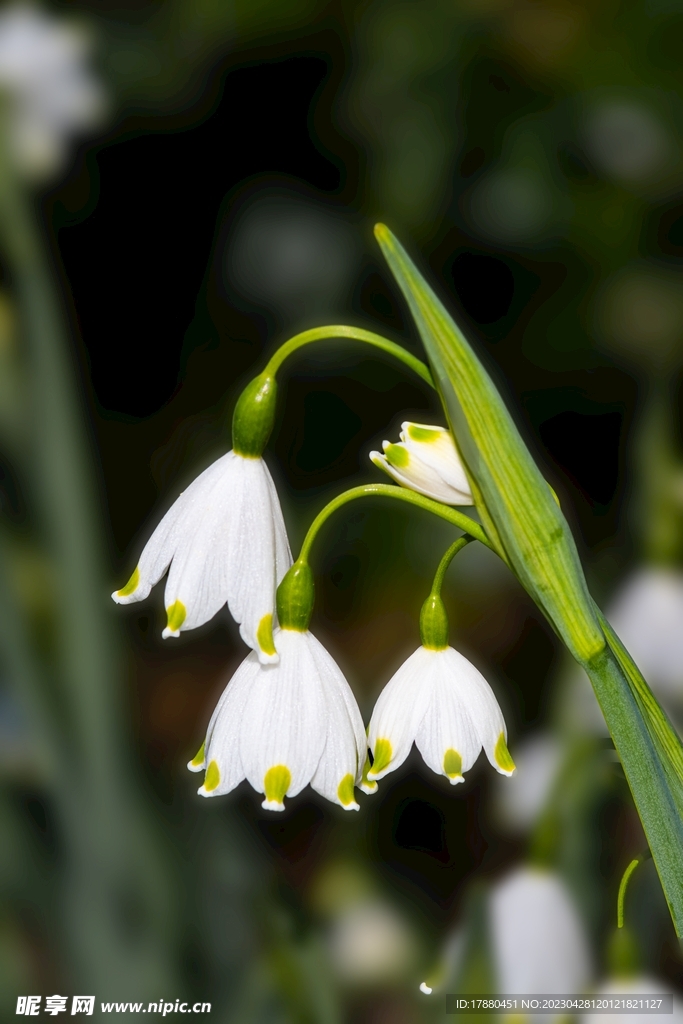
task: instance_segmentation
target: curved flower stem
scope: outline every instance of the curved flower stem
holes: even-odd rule
[[[629,881],[634,871],[643,861],[651,856],[650,851],[640,855],[632,860],[624,871],[619,888],[617,902],[617,927],[620,929],[624,927],[624,903]]]
[[[356,499],[368,496],[380,496],[398,499],[419,507],[434,514],[460,528],[472,539],[478,540],[490,549],[495,550],[481,525],[469,517],[451,507],[445,505],[412,491],[395,485],[383,484],[369,484],[356,487],[342,493],[326,505],[313,521],[304,539],[298,561],[308,561],[310,550],[320,528],[333,513],[347,503]]]
[[[475,539],[471,534],[465,534],[457,539],[447,550],[444,554],[440,562],[435,575],[430,593],[440,595],[441,590],[445,574],[451,562],[457,553]]]
[[[435,386],[429,369],[426,364],[414,356],[401,346],[370,331],[345,325],[331,325],[301,332],[280,346],[268,362],[262,374],[273,377],[287,358],[301,347],[320,340],[346,338],[364,342],[385,352],[402,362],[432,387]]]

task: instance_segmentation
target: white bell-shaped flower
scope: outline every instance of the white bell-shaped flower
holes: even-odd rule
[[[516,772],[510,782],[497,777],[494,792],[494,806],[497,820],[510,832],[520,834],[531,828],[545,809],[555,786],[562,766],[564,751],[561,739],[552,733],[543,731],[517,742],[515,748]]]
[[[16,3],[5,7],[0,14],[0,89],[9,96],[9,142],[12,155],[19,168],[32,177],[43,177],[59,170],[65,159],[67,143],[71,135],[94,126],[100,119],[105,106],[103,89],[88,69],[86,59],[91,45],[82,31],[43,12],[33,4]]]
[[[672,991],[671,981],[660,980],[649,974],[640,973],[626,976],[612,976],[601,983],[593,994],[598,997],[606,997],[615,995],[653,997],[673,994],[673,1014],[667,1014],[668,1024],[683,1024],[683,995],[677,990]],[[637,1014],[638,1024],[660,1024],[662,1012],[654,1009],[649,1012],[645,1007],[642,1012]],[[625,1008],[623,1012],[614,1011],[609,1014],[611,1024],[633,1024],[634,1013]],[[587,1024],[605,1024],[601,1019],[605,1014],[598,1012],[582,1015],[582,1020]]]
[[[315,791],[347,810],[358,810],[353,788],[360,782],[366,749],[365,731],[359,709],[345,677],[328,652],[308,630],[278,629],[274,639],[281,657],[277,665],[261,665],[254,651],[239,666],[221,697],[208,726],[205,744],[187,767],[193,771],[205,770],[204,782],[198,792],[205,797],[227,794],[246,778],[255,790],[265,794],[264,809],[283,811],[285,796],[294,797],[309,783]]]
[[[292,561],[290,550],[277,492],[266,464],[261,457],[245,457],[232,450],[217,460],[189,485],[162,519],[144,549],[137,566],[127,584],[111,595],[117,603],[125,604],[145,599],[170,566],[165,595],[168,623],[162,636],[178,636],[180,631],[195,628],[208,621],[227,603],[245,642],[258,653],[258,659],[264,663],[277,662],[278,656],[272,636],[276,588]]]
[[[383,440],[383,453],[374,451],[369,454],[374,464],[387,473],[401,485],[445,504],[452,505],[473,505],[474,501],[466,475],[451,432],[443,427],[404,422],[400,435],[400,442],[395,444]]]
[[[560,877],[551,871],[535,867],[522,867],[514,870],[494,887],[489,896],[489,922],[498,993],[580,995],[589,983],[592,972],[589,947],[583,927],[571,895]]]
[[[397,768],[406,760],[414,742],[428,766],[438,774],[443,774],[454,784],[464,781],[463,775],[475,762],[483,746],[489,761],[498,772],[509,776],[516,769],[506,745],[507,733],[503,716],[493,691],[479,671],[463,655],[446,645],[437,649],[421,646],[398,670],[380,694],[371,717],[368,742],[374,760],[366,778],[372,783]]]

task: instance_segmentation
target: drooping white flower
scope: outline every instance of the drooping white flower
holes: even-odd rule
[[[498,993],[582,994],[589,982],[591,974],[590,952],[582,924],[570,894],[560,876],[550,871],[535,867],[522,867],[514,870],[492,889],[489,899],[489,923]]]
[[[9,142],[12,154],[19,168],[32,177],[43,177],[59,169],[64,162],[68,140],[74,133],[93,127],[100,118],[104,107],[104,91],[86,67],[86,57],[90,48],[87,38],[82,32],[27,3],[15,3],[0,11],[0,89],[9,95]]]
[[[672,993],[672,984],[668,981],[662,981],[650,975],[644,974],[623,976],[613,976],[602,982],[593,994],[597,996],[623,995],[628,996],[642,995],[646,997]],[[673,991],[673,1015],[667,1015],[667,1020],[672,1024],[683,1024],[683,999],[679,991]],[[643,1024],[660,1024],[662,1014],[645,1010],[637,1015],[637,1020]],[[622,1013],[610,1012],[610,1021],[614,1024],[632,1024],[633,1013],[626,1010]],[[586,1024],[604,1024],[601,1019],[605,1014],[597,1013],[587,1013],[583,1018]]]
[[[382,691],[374,708],[369,728],[368,743],[373,756],[373,764],[366,777],[372,783],[400,766],[406,760],[414,741],[426,763],[434,772],[445,775],[453,785],[463,781],[463,773],[473,766],[483,746],[489,761],[498,772],[509,776],[516,769],[506,746],[507,733],[502,713],[491,688],[479,671],[465,658],[450,646],[432,650],[422,645],[398,670]]]
[[[444,427],[403,422],[399,443],[394,444],[383,440],[383,453],[374,451],[369,454],[374,464],[387,473],[401,485],[448,505],[473,505],[474,501],[466,475],[451,433]]]
[[[148,542],[128,583],[111,595],[117,603],[125,604],[145,599],[170,566],[165,595],[168,623],[162,636],[178,636],[180,631],[195,628],[209,620],[226,603],[239,626],[242,637],[264,663],[276,662],[278,658],[272,635],[276,587],[291,564],[292,560],[277,492],[265,462],[261,458],[244,457],[232,451],[217,460],[189,485],[162,519]]]
[[[362,719],[351,689],[335,661],[310,632],[291,629],[277,629],[274,639],[281,657],[278,664],[260,665],[255,652],[250,653],[235,673],[221,697],[208,726],[205,743],[188,766],[192,771],[205,770],[205,780],[198,792],[205,797],[227,794],[246,778],[256,791],[265,793],[264,809],[283,811],[285,796],[295,797],[307,784],[326,798],[348,810],[358,810],[353,787],[360,782],[367,747]]]

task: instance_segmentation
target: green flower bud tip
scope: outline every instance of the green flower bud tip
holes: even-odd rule
[[[449,624],[444,602],[439,594],[432,592],[424,603],[420,613],[420,630],[422,646],[431,650],[442,650],[448,648],[448,640]]]
[[[285,575],[278,588],[276,597],[278,618],[281,628],[302,632],[307,631],[314,604],[314,584],[312,570],[306,561],[299,560],[293,564]]]
[[[242,393],[235,408],[232,427],[233,437],[233,450],[244,458],[260,458],[268,441],[273,427],[276,409],[277,383],[274,376],[261,374],[249,383]]]
[[[607,960],[610,973],[619,977],[627,977],[637,975],[641,967],[641,960],[637,940],[629,927],[615,928],[608,941],[607,952]]]

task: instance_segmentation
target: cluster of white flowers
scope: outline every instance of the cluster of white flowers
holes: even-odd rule
[[[209,467],[183,492],[152,534],[128,583],[111,596],[122,604],[143,600],[168,569],[165,599],[168,620],[162,636],[171,637],[207,622],[226,603],[250,652],[228,684],[212,716],[204,743],[188,768],[206,773],[199,794],[207,797],[231,792],[245,777],[264,797],[263,808],[282,811],[285,796],[293,797],[307,785],[347,810],[356,809],[355,787],[374,793],[378,780],[401,765],[415,742],[429,768],[458,784],[484,748],[491,765],[507,776],[515,770],[507,748],[505,722],[492,690],[476,668],[444,641],[425,642],[394,675],[378,698],[367,736],[355,697],[339,666],[307,628],[310,612],[293,615],[278,609],[278,594],[301,563],[293,566],[279,500],[268,468],[260,455],[232,450]],[[372,453],[400,483],[445,503],[472,503],[468,484],[451,435],[444,428],[405,423],[400,445],[385,445],[385,457]],[[402,462],[394,450],[407,453]]]
[[[0,13],[0,92],[7,96],[7,128],[10,153],[20,171],[31,178],[44,178],[59,170],[65,161],[68,142],[72,135],[94,127],[101,118],[105,105],[104,93],[100,84],[88,70],[87,59],[90,43],[84,32],[49,15],[29,3],[17,3],[5,7]]]

